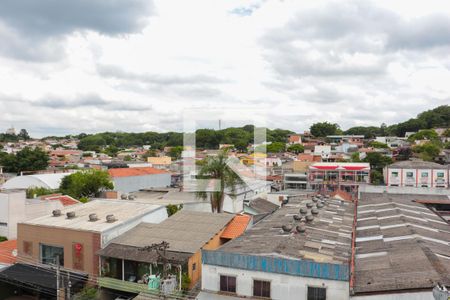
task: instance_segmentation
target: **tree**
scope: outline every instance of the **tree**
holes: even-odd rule
[[[79,171],[63,178],[60,185],[60,191],[63,193],[71,196],[78,199],[82,197],[92,197],[97,196],[103,190],[109,189],[113,189],[114,187],[112,182],[107,171],[91,169],[83,171]]]
[[[344,134],[349,135],[364,135],[365,138],[373,138],[377,136],[384,135],[381,128],[373,126],[366,127],[362,126],[356,126],[344,131]]]
[[[423,129],[425,130],[420,130],[420,131],[408,137],[408,141],[413,142],[417,140],[426,140],[435,141],[439,139],[439,137],[436,131],[432,129]]]
[[[442,135],[445,137],[450,137],[450,128],[446,129]]]
[[[413,152],[418,153],[420,158],[423,160],[428,161],[434,161],[436,157],[440,154],[441,150],[440,146],[438,144],[431,142],[426,142],[426,143],[419,145],[413,147]]]
[[[8,172],[13,172],[32,171],[43,170],[47,168],[48,166],[49,157],[47,153],[39,148],[31,149],[30,147],[26,147],[15,154],[8,154],[0,156],[0,165],[4,166],[4,170]]]
[[[277,153],[284,152],[286,149],[286,144],[282,142],[272,142],[272,143],[267,145],[267,152],[270,153]]]
[[[392,159],[389,157],[385,156],[380,153],[376,152],[371,152],[366,154],[368,155],[362,161],[370,163],[371,169],[379,170],[380,171],[386,166],[393,163]]]
[[[76,300],[96,300],[100,297],[98,289],[94,287],[86,286],[80,292],[75,295],[73,299]]]
[[[303,153],[304,151],[304,146],[300,144],[292,144],[294,145],[290,145],[287,149],[288,152],[291,152],[296,154]]]
[[[211,182],[206,179],[215,180],[217,183],[216,190],[211,192],[203,191],[197,192],[197,198],[207,199],[209,197],[211,204],[212,212],[222,213],[223,208],[223,204],[225,197],[225,189],[227,189],[234,194],[238,185],[242,184],[242,180],[240,178],[227,164],[228,156],[227,151],[222,151],[216,156],[207,157],[199,170],[197,178],[206,180],[201,182],[205,183],[204,190],[210,186],[207,184]]]
[[[181,158],[182,150],[183,152],[183,147],[181,146],[174,146],[176,147],[171,147],[170,152],[169,150],[169,155],[172,159],[176,160]]]
[[[103,152],[109,156],[114,157],[116,157],[118,152],[119,152],[119,148],[113,145],[109,145],[111,146],[106,147]]]
[[[29,140],[30,138],[30,137],[26,129],[21,129],[18,135],[19,138],[25,140]]]
[[[176,213],[183,208],[183,204],[179,205],[168,204],[166,207],[167,212],[169,217]]]
[[[313,136],[318,137],[325,137],[329,135],[335,135],[340,133],[339,125],[335,123],[323,122],[313,124],[310,128],[310,131]]]
[[[26,190],[26,198],[31,199],[37,197],[54,193],[56,191],[42,187],[31,187]]]
[[[369,146],[375,148],[384,149],[388,148],[388,145],[387,144],[376,141],[371,141],[369,144]]]

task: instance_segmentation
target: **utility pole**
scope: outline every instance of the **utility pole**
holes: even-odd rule
[[[56,267],[57,265],[56,274],[56,290],[57,300],[60,300],[60,280],[59,282],[60,274],[60,268],[59,255],[56,255]]]

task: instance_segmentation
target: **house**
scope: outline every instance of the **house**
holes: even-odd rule
[[[384,170],[385,181],[387,186],[414,187],[444,188],[449,188],[449,167],[435,163],[418,160],[410,160],[408,161],[402,161],[396,162],[388,166]]]
[[[417,300],[438,299],[433,297],[432,291],[438,282],[443,285],[449,287],[450,283],[450,226],[426,205],[421,203],[423,198],[425,203],[431,202],[450,203],[448,196],[440,195],[397,194],[383,193],[361,193],[357,213],[357,220],[355,252],[354,277],[350,286],[351,299],[356,300],[389,299],[402,300],[413,299]]]
[[[97,252],[101,257],[102,273],[99,279],[99,285],[106,288],[137,293],[142,292],[153,293],[157,290],[162,289],[161,283],[167,278],[174,278],[175,284],[170,292],[180,289],[181,275],[186,274],[190,279],[189,289],[194,287],[202,276],[201,256],[201,249],[215,249],[227,241],[243,233],[247,226],[249,218],[227,214],[215,214],[211,213],[186,211],[183,209],[159,224],[142,223],[113,240],[108,246]],[[168,246],[162,251],[158,251],[150,246],[164,244]],[[157,283],[151,286],[146,282],[146,278],[153,278]]]
[[[339,189],[351,193],[356,193],[360,184],[368,184],[370,181],[370,163],[338,163],[324,162],[322,163],[314,163],[309,167],[308,182],[312,189],[327,192],[333,192]]]
[[[289,300],[294,299],[329,299],[340,300],[349,299],[350,264],[352,251],[352,228],[354,212],[354,203],[320,197],[307,197],[305,193],[302,197],[294,199],[249,229],[244,234],[215,250],[203,249],[202,282],[202,291],[196,299],[224,299],[261,298]]]
[[[17,242],[14,238],[14,240],[9,240],[1,242],[0,243],[0,270],[4,270],[3,269],[16,263],[17,249]]]
[[[137,167],[135,168],[119,168],[109,169],[108,172],[112,179],[114,186],[115,190],[119,191],[123,193],[128,193],[138,191],[142,189],[154,188],[163,187],[169,187],[171,183],[171,174],[166,171],[150,167]]]
[[[109,200],[96,200],[54,211],[44,216],[18,224],[18,261],[24,263],[47,264],[55,264],[55,259],[59,256],[59,263],[64,268],[86,274],[95,278],[99,273],[99,258],[95,252],[104,247],[113,239],[134,227],[143,221],[158,223],[167,218],[167,212],[165,207],[130,201]]]
[[[160,169],[167,168],[171,165],[172,161],[172,158],[169,156],[161,156],[157,157],[148,157],[147,159],[148,163],[150,163],[152,167]]]
[[[9,239],[17,239],[17,225],[18,223],[32,219],[46,215],[50,215],[53,210],[62,209],[63,205],[60,201],[56,201],[36,199],[26,199],[26,193],[22,190],[5,190],[0,192],[0,236],[3,236]]]
[[[283,180],[284,185],[284,189],[307,189],[308,185],[308,177],[307,172],[298,172],[296,173],[285,173],[284,176],[284,182]]]
[[[326,137],[332,143],[338,144],[347,143],[358,146],[359,147],[363,146],[364,140],[364,135],[330,135]]]
[[[298,144],[302,144],[302,142],[301,135],[295,134],[291,134],[293,135],[289,135],[288,139],[288,143],[289,145]]]

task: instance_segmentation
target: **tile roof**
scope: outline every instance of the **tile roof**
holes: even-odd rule
[[[425,195],[374,193],[362,193],[358,206],[357,219],[355,267],[355,283],[353,289],[355,293],[379,293],[392,291],[426,289],[431,291],[437,281],[449,287],[450,283],[450,226],[436,214],[425,206],[414,201],[425,197]],[[448,196],[426,195],[428,200],[448,200]]]
[[[63,206],[68,206],[77,204],[81,203],[79,201],[71,197],[72,196],[57,194],[52,194],[54,195],[50,195],[42,196],[41,199],[44,200],[53,200],[60,201]]]
[[[109,169],[108,171],[111,177],[121,177],[138,176],[142,176],[156,174],[168,174],[169,172],[162,170],[150,167],[137,167],[135,168],[117,168]]]
[[[16,262],[16,258],[13,254],[14,249],[15,250],[17,251],[17,240],[7,240],[9,241],[0,242],[0,264],[5,264],[10,265],[8,264],[13,264]]]
[[[227,226],[223,232],[221,236],[221,238],[229,239],[233,239],[243,234],[247,228],[251,219],[251,217],[247,215],[238,215],[233,218],[233,219]]]
[[[409,160],[405,161],[399,161],[392,164],[387,167],[390,168],[403,168],[422,169],[446,169],[449,167],[448,166],[437,164],[439,163],[430,162],[419,160]]]

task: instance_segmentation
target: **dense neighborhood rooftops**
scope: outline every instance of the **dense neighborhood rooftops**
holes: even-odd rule
[[[249,229],[244,234],[221,247],[218,251],[233,253],[285,258],[307,260],[324,263],[348,264],[351,256],[351,238],[354,210],[354,203],[332,199],[324,199],[324,206],[316,209],[316,203],[310,198],[305,195],[290,199],[289,203],[284,206]],[[307,208],[307,203],[314,206],[315,212],[313,221],[304,223],[305,232],[298,232],[295,227],[302,222],[294,220],[294,215],[300,215],[304,221],[305,216],[299,213],[300,208],[306,209],[307,215],[311,217],[311,208]],[[282,229],[283,224],[291,227],[287,232]]]
[[[54,216],[51,214],[31,220],[23,222],[23,224],[43,226],[64,228],[67,229],[102,232],[124,223],[128,221],[142,216],[156,210],[165,208],[161,206],[122,200],[106,200],[94,200],[84,204],[74,205],[61,210],[61,216]],[[113,222],[107,222],[106,217],[108,215],[113,215],[117,219]],[[90,221],[89,216],[91,214],[96,214],[98,220],[94,221]],[[70,212],[75,212],[75,217],[69,219],[66,214]]]
[[[106,255],[108,248],[113,248],[117,245],[128,246],[138,248],[147,246],[164,241],[169,242],[169,250],[173,252],[195,253],[203,247],[206,243],[223,229],[236,216],[232,214],[216,214],[204,212],[197,212],[182,210],[158,224],[142,223],[129,231],[113,240],[99,255]]]
[[[356,245],[355,282],[353,289],[355,293],[371,293],[392,291],[426,289],[430,290],[439,282],[446,285],[450,285],[450,226],[436,214],[425,206],[415,201],[427,199],[432,201],[439,200],[448,200],[448,196],[375,193],[362,193],[358,208]]]
[[[150,167],[136,167],[132,168],[117,168],[109,169],[108,172],[109,173],[111,177],[124,177],[137,176],[141,176],[159,174],[170,174],[167,171],[154,168]]]
[[[399,161],[392,164],[387,167],[389,168],[410,169],[446,169],[449,167],[447,166],[441,165],[437,163],[424,161],[420,160],[407,160],[405,161]]]

